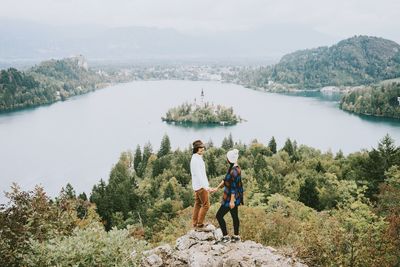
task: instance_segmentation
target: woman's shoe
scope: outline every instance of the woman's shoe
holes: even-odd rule
[[[231,238],[231,242],[234,243],[242,241],[241,240],[239,235],[233,235]]]
[[[228,236],[224,236],[219,240],[214,243],[215,244],[226,244],[230,242],[230,237]]]

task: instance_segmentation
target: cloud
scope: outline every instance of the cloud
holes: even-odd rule
[[[97,24],[109,27],[132,26],[147,26],[163,28],[172,28],[186,32],[208,31],[209,32],[253,29],[267,25],[304,25],[321,32],[333,36],[344,37],[356,34],[387,35],[395,36],[400,34],[397,29],[400,24],[400,0],[382,0],[378,2],[373,0],[338,0],[334,1],[318,0],[283,0],[279,1],[265,0],[204,0],[200,1],[188,0],[34,0],[2,0],[0,12],[0,18],[31,20],[59,25],[72,24]],[[399,35],[396,41],[400,41]]]

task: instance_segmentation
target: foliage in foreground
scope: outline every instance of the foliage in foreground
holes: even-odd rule
[[[133,266],[138,262],[145,244],[134,237],[133,229],[120,230],[116,229],[106,232],[93,204],[71,195],[72,190],[61,192],[60,197],[53,201],[48,198],[42,188],[36,187],[33,191],[27,192],[21,191],[18,186],[13,186],[12,191],[6,195],[10,200],[7,205],[2,205],[0,212],[0,266]]]

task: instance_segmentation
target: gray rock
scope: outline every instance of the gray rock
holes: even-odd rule
[[[236,259],[226,259],[228,260],[224,261],[222,266],[225,267],[241,267],[240,260]]]
[[[193,231],[193,230],[189,232],[189,237],[195,240],[206,241],[215,240],[214,236],[214,232],[201,232]]]
[[[221,230],[210,226],[211,232],[202,232],[190,231],[185,235],[179,238],[176,242],[175,250],[168,245],[161,246],[151,250],[144,252],[145,257],[142,260],[142,266],[149,266],[153,267],[164,266],[218,267],[251,267],[255,266],[286,267],[307,267],[295,259],[281,255],[277,250],[271,247],[265,247],[253,241],[248,241],[235,243],[221,244],[214,244],[222,235]]]
[[[221,239],[223,236],[223,234],[220,228],[216,229],[213,233],[214,235],[214,239],[217,240]]]
[[[163,261],[158,255],[154,254],[151,255],[147,257],[142,260],[142,266],[145,267],[159,267],[163,265]]]
[[[189,249],[194,245],[198,243],[199,241],[192,237],[188,235],[186,235],[177,239],[175,248],[180,251]]]

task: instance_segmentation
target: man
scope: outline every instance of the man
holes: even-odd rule
[[[205,164],[202,156],[205,150],[205,146],[200,139],[193,142],[193,153],[190,164],[190,167],[192,179],[192,187],[195,192],[194,197],[195,197],[195,201],[192,219],[192,224],[195,229],[199,231],[207,231],[206,224],[204,224],[204,220],[207,212],[210,206],[209,199],[209,183],[206,174]]]

